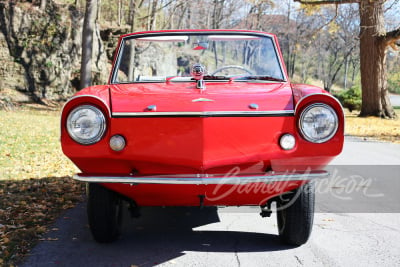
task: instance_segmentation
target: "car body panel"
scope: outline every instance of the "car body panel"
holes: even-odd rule
[[[305,172],[320,171],[342,150],[344,138],[344,119],[342,107],[337,100],[321,88],[304,84],[296,85],[289,83],[277,40],[274,35],[250,31],[216,30],[172,31],[178,34],[191,32],[229,34],[251,33],[273,38],[284,76],[284,81],[241,81],[232,79],[205,81],[205,88],[198,88],[195,81],[176,81],[172,78],[157,82],[115,83],[112,73],[108,85],[94,86],[83,89],[65,104],[61,119],[61,141],[63,152],[78,166],[82,173],[80,177],[93,177],[92,181],[98,182],[108,188],[133,200],[141,206],[170,205],[263,205],[271,198],[299,187],[312,178],[294,179],[289,174],[300,171]],[[66,126],[69,113],[76,107],[89,104],[96,107],[104,114],[107,127],[102,139],[98,142],[90,145],[83,145],[76,142],[69,136]],[[331,139],[322,143],[312,143],[304,139],[299,130],[299,117],[304,108],[314,103],[323,103],[333,108],[338,118],[338,129]],[[146,183],[146,177],[167,175],[171,177],[183,175],[203,177],[205,181],[208,176],[228,177],[245,176],[261,177],[272,172],[287,173],[287,181],[253,181],[237,180],[238,184],[225,184],[222,179],[217,183],[185,184],[168,184]],[[124,149],[116,152],[109,147],[110,138],[116,135],[123,136],[126,142]],[[291,134],[296,140],[295,148],[288,150],[283,150],[279,143],[281,137],[286,134]],[[124,39],[136,36],[155,36],[159,32],[144,32],[121,36],[119,44],[120,50]],[[105,177],[142,177],[134,182],[121,182],[111,182]],[[264,186],[279,190],[264,190]],[[117,59],[113,65],[119,64]],[[171,31],[162,31],[163,34]]]
[[[291,88],[289,84],[281,83],[262,83],[220,82],[207,82],[206,89],[202,90],[196,89],[194,82],[186,83],[174,83],[151,84],[132,84],[114,85],[110,88],[112,100],[113,113],[146,112],[149,105],[156,105],[158,112],[192,112],[215,111],[251,111],[250,104],[255,103],[260,107],[256,111],[279,111],[284,110],[293,111],[293,100]]]

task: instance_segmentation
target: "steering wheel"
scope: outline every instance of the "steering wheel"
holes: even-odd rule
[[[241,66],[237,65],[231,65],[227,66],[221,67],[217,69],[213,72],[211,74],[212,76],[219,72],[220,72],[227,69],[237,69],[242,70],[250,74],[250,75],[254,75],[254,73],[250,70]]]

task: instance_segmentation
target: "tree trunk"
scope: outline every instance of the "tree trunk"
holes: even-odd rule
[[[134,73],[135,63],[134,64],[135,56],[135,51],[134,46],[132,41],[131,44],[129,52],[129,60],[128,75],[128,79],[129,81],[133,81],[134,77]],[[130,28],[130,32],[134,32],[135,30],[135,20],[137,9],[137,7],[136,0],[131,0],[130,9],[130,17],[131,23]]]
[[[150,7],[149,5],[148,26],[148,30],[155,30],[156,26],[156,18],[157,12],[158,0],[153,0],[151,3]]]
[[[102,4],[101,0],[96,0],[98,1],[97,6],[97,21],[101,22],[102,21],[101,12],[102,12],[101,8]]]
[[[134,23],[135,18],[136,4],[136,0],[130,0],[129,11],[128,23],[131,27],[131,32],[133,32],[134,27],[135,21]]]
[[[95,22],[97,11],[98,4],[98,0],[87,0],[82,36],[82,57],[81,61],[80,82],[80,90],[91,85],[91,76],[93,41],[93,34],[95,26]]]
[[[118,0],[118,18],[117,23],[119,27],[121,26],[122,22],[122,0]]]
[[[345,65],[344,80],[344,89],[347,90],[348,79],[347,75],[348,76],[349,61],[347,57],[346,57],[345,61]]]
[[[46,9],[47,1],[48,0],[41,0],[40,3],[40,9],[43,11]]]
[[[384,39],[386,34],[384,26],[384,13],[383,8],[384,0],[370,1],[362,0],[359,5],[360,19],[360,64],[361,74],[362,96],[362,104],[360,116],[373,116],[394,118],[395,114],[390,102],[388,95],[387,85],[386,62],[386,43]]]
[[[187,4],[188,9],[187,10],[187,26],[185,26],[189,29],[193,28],[192,27],[192,5],[190,1],[188,1]]]

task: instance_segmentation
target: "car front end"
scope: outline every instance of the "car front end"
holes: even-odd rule
[[[97,184],[130,200],[137,206],[177,206],[256,205],[264,207],[286,192],[293,192],[309,183],[310,180],[328,177],[324,167],[342,151],[344,136],[344,118],[341,106],[336,99],[321,89],[313,86],[292,85],[288,80],[277,41],[274,35],[259,32],[226,30],[168,31],[139,33],[122,36],[108,85],[89,87],[79,92],[65,105],[61,120],[61,140],[63,151],[82,171],[73,178],[92,184]],[[160,64],[160,59],[167,63]]]

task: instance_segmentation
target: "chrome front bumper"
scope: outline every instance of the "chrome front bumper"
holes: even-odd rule
[[[138,184],[178,184],[201,185],[223,184],[232,185],[255,183],[265,183],[291,181],[305,181],[315,179],[320,179],[329,177],[329,172],[322,170],[318,171],[290,172],[269,172],[264,174],[228,176],[228,175],[193,174],[181,175],[162,175],[140,176],[135,176],[131,175],[125,176],[104,176],[85,174],[77,174],[73,176],[73,179],[86,182],[101,183],[115,183]]]

